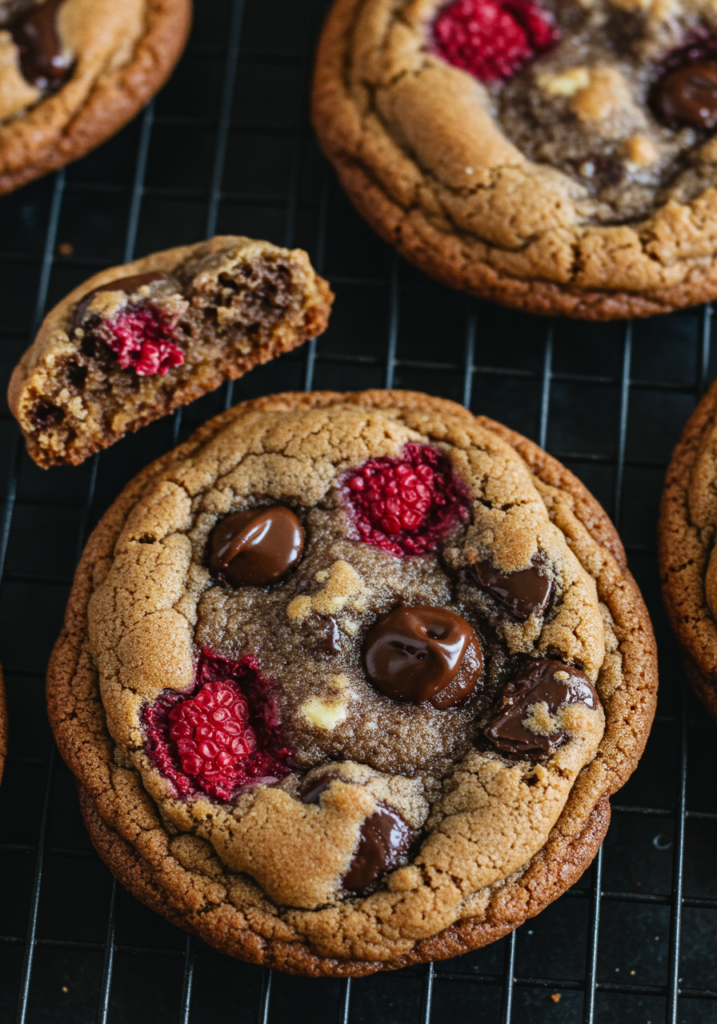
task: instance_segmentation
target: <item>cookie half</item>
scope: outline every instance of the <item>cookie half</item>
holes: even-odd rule
[[[531,312],[597,319],[648,316],[717,297],[715,127],[717,123],[717,15],[707,6],[635,4],[622,0],[452,0],[337,0],[328,17],[318,49],[313,92],[313,119],[319,141],[355,206],[380,235],[420,268],[445,284]]]
[[[84,155],[123,127],[165,83],[184,49],[191,22],[191,0],[28,0],[8,0],[0,4],[0,193],[8,192]]]
[[[682,647],[686,670],[698,695],[713,716],[717,718],[717,562],[714,552],[714,541],[717,524],[717,503],[715,499],[715,481],[717,477],[717,381],[703,397],[688,421],[668,467],[661,504],[658,532],[660,570],[664,603],[672,627]]]
[[[167,250],[100,272],[74,290],[47,315],[35,341],[12,373],[8,391],[8,403],[24,434],[29,454],[40,467],[78,463],[126,435],[230,381],[325,331],[333,297],[327,282],[316,274],[304,250],[289,250],[240,236],[218,236],[208,241]]]
[[[466,952],[504,935],[558,896],[589,866],[609,823],[609,797],[628,779],[644,747],[654,712],[657,678],[654,640],[648,616],[611,521],[578,480],[530,441],[451,402],[409,392],[283,394],[242,404],[202,426],[188,442],[147,468],[126,488],[91,536],[76,575],[65,623],[48,669],[48,707],[59,749],[78,780],[85,819],[97,849],[120,880],[139,898],[226,953],[296,973],[355,976]]]

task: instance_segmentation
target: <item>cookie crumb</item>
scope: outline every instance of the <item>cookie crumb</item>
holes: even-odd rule
[[[74,248],[72,244],[68,242],[63,242],[58,245],[57,250],[59,255],[66,257],[72,256],[74,252]]]
[[[62,985],[61,990],[63,993],[68,993],[69,990],[67,986],[63,986]]]
[[[552,1001],[556,1004],[560,1002],[561,998],[561,994],[559,993],[553,993],[550,997]]]

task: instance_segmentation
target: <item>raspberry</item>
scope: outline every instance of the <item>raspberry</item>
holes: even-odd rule
[[[467,490],[454,476],[448,457],[428,445],[407,444],[400,458],[379,457],[369,460],[356,470],[347,472],[341,481],[345,497],[351,508],[353,523],[359,539],[399,557],[425,554],[435,551],[441,537],[459,520],[468,520],[470,499]]]
[[[180,348],[170,340],[177,318],[168,316],[150,304],[138,306],[128,306],[103,323],[96,332],[114,353],[121,368],[132,368],[138,376],[165,375],[170,368],[183,364],[184,356]]]
[[[440,12],[433,25],[435,51],[453,65],[469,72],[482,81],[488,82],[512,77],[540,54],[557,42],[561,33],[549,13],[541,10],[529,0],[457,0]]]
[[[218,800],[229,801],[241,790],[259,782],[276,783],[290,772],[291,752],[282,741],[279,730],[279,715],[270,692],[272,684],[261,676],[255,659],[248,657],[237,663],[204,651],[198,661],[195,684],[189,695],[167,690],[143,712],[143,721],[147,735],[146,749],[158,769],[174,783],[179,794],[186,796],[201,791]]]

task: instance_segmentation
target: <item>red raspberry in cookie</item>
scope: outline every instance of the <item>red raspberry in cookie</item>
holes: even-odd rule
[[[235,663],[204,652],[198,664],[196,685],[191,694],[165,693],[145,711],[144,722],[148,738],[147,750],[159,770],[173,781],[182,795],[194,794],[198,789],[219,800],[228,801],[246,785],[279,781],[289,772],[290,751],[281,740],[277,710],[270,694],[271,684],[262,678],[252,657]]]
[[[170,368],[184,364],[184,355],[179,347],[171,340],[177,318],[168,316],[149,303],[141,306],[127,307],[105,322],[97,329],[97,333],[117,357],[117,362],[122,369],[132,368],[138,376],[159,375],[164,376]]]
[[[353,524],[361,540],[399,557],[426,554],[435,551],[440,540],[458,520],[467,521],[469,500],[467,491],[454,475],[448,457],[429,445],[407,444],[400,458],[380,457],[369,460],[356,470],[348,472],[342,481],[345,495],[353,514]]]
[[[560,33],[550,14],[541,10],[529,0],[457,0],[440,12],[433,26],[434,40],[437,52],[450,63],[469,72],[483,82],[510,78],[559,39]]]

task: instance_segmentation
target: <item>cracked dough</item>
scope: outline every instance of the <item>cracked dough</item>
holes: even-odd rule
[[[284,394],[240,405],[206,424],[187,443],[146,469],[122,494],[92,535],[78,570],[63,630],[48,671],[48,707],[59,747],[82,787],[83,808],[93,839],[110,866],[132,891],[211,943],[235,955],[306,974],[362,974],[472,949],[505,933],[561,893],[589,864],[608,823],[607,797],[622,785],[638,762],[654,712],[657,670],[650,622],[614,529],[594,499],[561,465],[521,437],[452,403],[409,392]],[[145,752],[140,709],[168,688],[187,689],[193,678],[193,648],[210,636],[219,655],[237,657],[231,622],[241,618],[242,600],[213,583],[202,563],[206,538],[217,519],[248,497],[314,506],[330,524],[337,475],[373,455],[395,455],[407,441],[438,445],[479,500],[450,557],[459,569],[462,550],[489,551],[505,572],[526,567],[539,546],[553,575],[557,595],[545,622],[506,625],[500,642],[516,657],[559,651],[563,660],[579,662],[596,685],[604,711],[571,704],[558,712],[569,741],[538,765],[506,757],[479,744],[451,747],[426,709],[383,700],[380,722],[396,737],[392,762],[378,763],[384,749],[347,730],[330,762],[337,778],[315,806],[298,800],[296,772],[276,786],[260,785],[225,804],[198,797],[181,799]],[[325,548],[309,531],[304,560],[318,586],[304,615],[288,616],[302,572],[269,591],[285,611],[275,634],[287,645],[289,633],[326,602],[337,616],[348,610],[361,629],[382,610],[391,578],[439,596],[447,578],[434,555],[423,578],[415,565],[338,535]],[[336,888],[355,851],[359,826],[379,802],[396,808],[411,826],[426,828],[420,849],[371,895],[347,899]],[[280,675],[268,642],[255,650],[277,681],[283,729],[296,750],[299,775],[327,764],[324,733],[357,720],[349,699],[344,721],[319,725],[291,710],[307,694],[291,675],[291,658]],[[365,681],[349,659],[338,674],[330,662],[325,690],[340,701],[354,688],[362,721],[373,712]],[[441,749],[419,767],[416,741],[401,739],[401,714]]]

